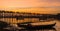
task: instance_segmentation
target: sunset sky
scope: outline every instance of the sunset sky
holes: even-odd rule
[[[15,10],[15,11],[18,11],[18,12],[36,12],[36,13],[42,13],[43,12],[43,13],[53,13],[54,14],[54,13],[59,13],[60,12],[60,0],[0,0],[0,11],[2,9],[13,11]],[[29,8],[29,7],[39,7],[40,9],[36,9],[36,8],[34,8],[34,10],[32,10],[31,9],[26,11],[22,9],[22,10],[19,10],[18,8]],[[14,9],[14,10],[11,9]],[[42,9],[41,8],[42,7]],[[43,9],[45,9],[43,10]],[[47,9],[46,9],[47,8]],[[16,10],[15,9],[16,9]],[[18,9],[18,10],[17,9]],[[35,9],[36,9],[36,10]],[[35,10],[35,11],[34,11]]]

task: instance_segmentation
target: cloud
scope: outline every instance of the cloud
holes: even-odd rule
[[[60,0],[39,0],[37,1],[44,2],[60,2]]]
[[[31,7],[41,7],[45,8],[43,7],[48,8],[52,8],[50,9],[46,9],[42,10],[44,9],[38,10],[36,10],[32,12],[36,12],[47,13],[56,13],[60,12],[60,0],[0,0],[0,9],[5,9],[10,10],[11,8],[14,9],[18,8]],[[31,10],[29,11],[26,12],[31,12],[33,11]],[[25,11],[23,10],[22,10],[20,11]],[[13,9],[12,11],[14,11]],[[19,11],[18,9],[17,11]],[[53,8],[55,9],[52,9]],[[49,10],[49,11],[48,12],[48,10]],[[43,11],[45,12],[42,12]]]
[[[60,6],[60,0],[0,0],[0,6],[9,7],[41,7],[50,6],[48,7],[53,6]]]

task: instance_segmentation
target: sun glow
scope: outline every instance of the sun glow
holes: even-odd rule
[[[43,14],[48,14],[48,13],[55,14],[55,13],[59,13],[60,12],[60,1],[59,0],[0,0],[0,10],[4,9],[3,10],[6,10],[6,11],[14,11],[14,12],[31,12],[31,13],[43,13]],[[33,8],[29,8],[29,7],[33,7]],[[38,8],[34,8],[34,7],[38,7]],[[40,7],[40,8],[39,8]],[[25,9],[24,9],[25,8]]]

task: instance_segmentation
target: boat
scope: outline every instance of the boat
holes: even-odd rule
[[[8,27],[10,25],[6,22],[0,21],[0,29]]]
[[[28,22],[22,23],[18,23],[16,24],[20,27],[31,28],[44,28],[42,27],[49,28],[55,26],[56,22],[54,21],[41,21],[39,22]]]

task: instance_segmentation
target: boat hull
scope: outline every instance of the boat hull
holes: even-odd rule
[[[31,28],[50,28],[54,26],[55,26],[56,23],[53,21],[49,22],[45,22],[41,23],[42,22],[32,23],[22,24],[18,24],[19,27]]]

